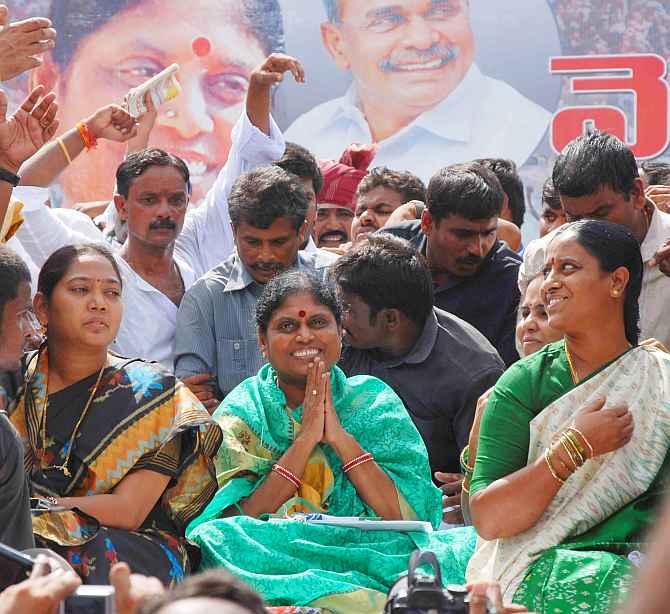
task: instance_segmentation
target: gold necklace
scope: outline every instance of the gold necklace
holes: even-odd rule
[[[571,376],[575,385],[579,384],[580,379],[574,366],[571,355],[568,349],[567,343],[564,339],[564,346],[568,364],[571,374]]]
[[[96,394],[104,371],[106,366],[106,360],[98,374],[96,382],[88,399],[80,417],[76,423],[74,429],[66,446],[66,456],[62,465],[53,465],[41,468],[44,470],[53,469],[62,471],[66,478],[72,477],[68,466],[74,444],[75,438],[82,423],[86,416]],[[44,454],[47,448],[46,426],[47,420],[48,396],[48,373],[45,392],[45,398],[43,408],[41,436],[42,440],[42,454]]]

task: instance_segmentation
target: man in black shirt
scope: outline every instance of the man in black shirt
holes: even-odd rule
[[[406,222],[390,227],[385,227],[383,231],[405,239],[427,259],[434,285],[436,306],[470,323],[490,341],[508,366],[518,359],[514,337],[519,294],[517,279],[521,258],[497,239],[497,227],[504,200],[504,193],[499,181],[491,171],[476,163],[468,163],[444,168],[432,177],[427,190],[426,205],[420,220]]]
[[[459,473],[459,453],[467,443],[479,396],[495,383],[504,370],[504,364],[491,344],[469,324],[433,306],[433,290],[431,276],[423,260],[407,242],[385,234],[376,234],[338,260],[334,266],[334,277],[344,305],[343,325],[345,333],[345,345],[340,365],[348,376],[367,374],[380,378],[393,388],[402,400],[427,447],[431,469],[435,473]],[[437,475],[438,482],[447,479]]]

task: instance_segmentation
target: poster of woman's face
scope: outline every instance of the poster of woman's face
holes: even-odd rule
[[[162,106],[149,143],[181,156],[190,167],[195,204],[204,197],[227,158],[233,126],[242,112],[251,71],[270,53],[282,51],[300,58],[307,74],[304,86],[286,78],[274,93],[273,115],[288,138],[308,147],[319,158],[336,158],[353,140],[379,143],[376,163],[414,172],[426,180],[441,166],[480,157],[506,157],[517,162],[527,180],[531,223],[539,207],[533,193],[547,174],[553,154],[548,138],[552,115],[572,100],[564,78],[550,73],[549,59],[560,55],[655,52],[668,57],[670,10],[655,2],[646,12],[632,11],[624,0],[517,0],[512,3],[492,3],[485,0],[97,0],[9,0],[13,19],[37,15],[50,16],[58,33],[57,47],[30,76],[5,84],[14,102],[32,85],[40,83],[56,92],[60,106],[60,130],[67,130],[105,104],[122,101],[127,91],[176,62],[183,94]],[[63,206],[111,198],[115,171],[124,154],[124,146],[105,142],[78,158],[61,177],[53,198]],[[634,38],[628,25],[636,26]]]

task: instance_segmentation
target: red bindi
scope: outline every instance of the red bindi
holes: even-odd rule
[[[211,43],[209,39],[205,37],[199,36],[192,41],[192,49],[195,55],[199,57],[203,57],[208,55],[211,51]]]
[[[298,317],[304,318],[306,314],[307,313],[303,310],[300,310],[298,315],[300,316]]]

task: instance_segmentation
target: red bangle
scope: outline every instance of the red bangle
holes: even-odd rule
[[[83,142],[86,149],[89,150],[97,146],[97,139],[92,133],[85,122],[81,122],[76,125],[79,132]]]
[[[279,464],[274,464],[271,469],[280,476],[294,485],[296,489],[299,489],[301,485],[300,479],[294,474],[283,466]]]
[[[342,469],[344,473],[348,473],[350,471],[354,468],[358,466],[373,460],[373,454],[369,453],[364,453],[352,459],[343,465]]]

